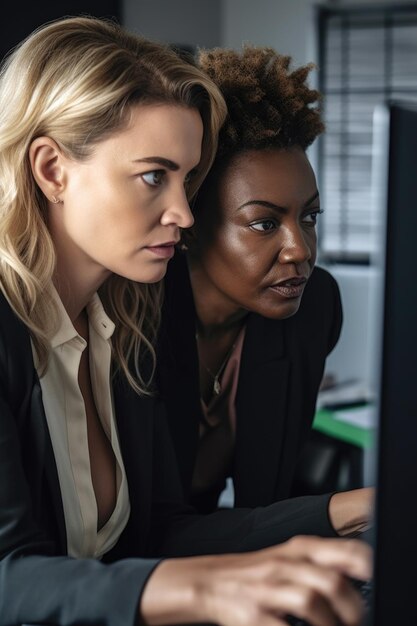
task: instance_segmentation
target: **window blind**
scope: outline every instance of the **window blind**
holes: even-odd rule
[[[379,219],[371,194],[372,142],[372,119],[375,106],[389,99],[417,101],[417,3],[406,5],[394,5],[368,8],[320,8],[319,13],[319,47],[320,89],[324,95],[323,110],[326,132],[320,140],[318,157],[321,203],[325,211],[321,220],[319,243],[321,258],[330,262],[346,262],[367,263],[372,253]]]

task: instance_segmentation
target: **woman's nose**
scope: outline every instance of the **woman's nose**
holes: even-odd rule
[[[295,227],[293,228],[282,228],[281,232],[283,237],[281,248],[279,254],[279,261],[282,263],[291,263],[300,264],[309,260],[312,255],[312,251],[310,243],[308,242],[305,234],[300,227]]]
[[[161,218],[161,224],[165,225],[174,224],[181,228],[188,228],[192,226],[194,222],[194,218],[186,195],[185,190],[181,190],[171,198],[168,207],[165,209]]]

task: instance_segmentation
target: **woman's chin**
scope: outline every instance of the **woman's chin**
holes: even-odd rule
[[[278,306],[274,306],[260,307],[256,310],[252,311],[264,317],[277,320],[284,319],[288,318],[296,314],[300,306],[301,302],[301,297],[295,298],[282,303]]]

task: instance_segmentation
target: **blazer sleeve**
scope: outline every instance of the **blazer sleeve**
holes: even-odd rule
[[[281,501],[265,507],[222,509],[210,514],[198,515],[190,505],[179,505],[181,490],[178,472],[172,445],[166,424],[164,408],[160,405],[155,422],[154,486],[152,520],[152,545],[153,556],[171,557],[242,552],[259,549],[281,543],[298,534],[316,535],[326,537],[338,536],[329,520],[328,509],[331,494],[299,497]]]
[[[0,626],[16,626],[25,623],[45,623],[66,626],[73,626],[83,624],[115,626],[134,625],[137,621],[138,607],[141,591],[158,561],[154,560],[127,559],[111,564],[105,564],[93,559],[76,559],[57,554],[56,544],[44,535],[33,519],[31,499],[21,460],[20,444],[15,418],[3,396],[0,396],[0,610]]]

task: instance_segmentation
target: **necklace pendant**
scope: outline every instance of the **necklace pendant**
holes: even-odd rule
[[[213,391],[215,395],[219,395],[221,391],[221,386],[219,381],[217,377],[214,380],[213,387]]]

